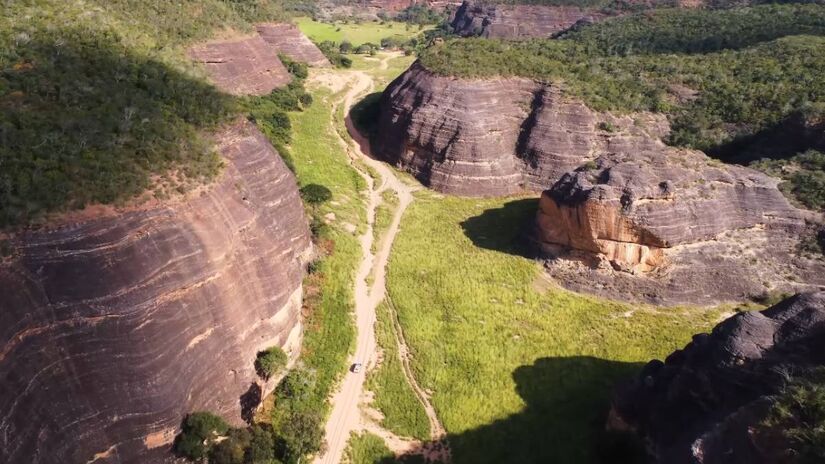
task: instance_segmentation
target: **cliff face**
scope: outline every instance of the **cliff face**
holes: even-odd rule
[[[331,66],[330,62],[316,46],[295,25],[289,24],[262,24],[257,27],[257,31],[264,40],[275,48],[278,52],[287,56],[292,60],[305,63],[313,66],[324,67]]]
[[[266,95],[276,88],[286,85],[291,81],[291,76],[281,62],[277,55],[277,50],[260,36],[255,36],[250,38],[228,41],[215,42],[199,45],[190,49],[190,55],[193,60],[203,64],[214,85],[223,91],[235,95]]]
[[[220,133],[215,140],[227,166],[217,183],[183,200],[103,216],[44,230],[22,231],[10,237],[13,256],[0,263],[0,407],[0,462],[54,463],[81,462],[160,462],[169,458],[168,448],[184,415],[192,410],[211,410],[240,425],[242,397],[257,379],[253,365],[257,351],[274,344],[294,351],[300,340],[300,309],[303,266],[311,247],[307,221],[294,177],[265,138],[251,123],[241,122]]]
[[[764,311],[740,313],[721,323],[709,334],[696,335],[686,347],[671,354],[664,362],[652,360],[642,371],[637,378],[617,393],[608,423],[609,428],[634,432],[647,443],[649,451],[655,462],[673,464],[691,463],[720,464],[790,462],[783,454],[783,441],[759,439],[757,426],[765,416],[774,395],[780,392],[787,380],[782,373],[798,376],[825,365],[825,292],[796,295]]]
[[[648,114],[621,117],[593,112],[581,103],[563,96],[558,88],[523,79],[474,80],[436,76],[417,63],[389,85],[382,97],[378,131],[374,146],[376,154],[414,174],[418,179],[435,190],[454,194],[479,196],[512,194],[524,191],[540,191],[550,186],[566,172],[608,151],[650,150],[665,146],[658,140],[670,130],[664,117]]]
[[[481,36],[491,38],[505,38],[550,37],[559,32],[564,31],[580,21],[592,21],[602,18],[603,14],[594,9],[585,9],[574,6],[509,5],[496,4],[470,1],[465,0],[457,10],[451,23],[454,33],[463,36]]]

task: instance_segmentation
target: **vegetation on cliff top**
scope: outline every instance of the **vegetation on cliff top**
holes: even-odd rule
[[[122,203],[151,188],[154,194],[162,198],[213,178],[220,170],[221,162],[204,132],[238,113],[235,100],[214,90],[185,56],[184,45],[213,36],[217,30],[251,30],[251,20],[279,18],[282,14],[278,2],[251,0],[205,0],[197,2],[177,2],[133,0],[94,0],[84,1],[27,0],[5,3],[0,28],[0,228],[41,220],[47,213],[81,208],[90,203]]]

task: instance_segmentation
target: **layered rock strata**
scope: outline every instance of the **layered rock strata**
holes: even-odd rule
[[[311,250],[309,227],[294,177],[257,127],[243,121],[219,133],[215,141],[227,165],[219,180],[195,194],[164,204],[142,207],[40,230],[21,231],[9,237],[13,255],[0,263],[0,404],[0,463],[162,462],[170,459],[169,448],[184,415],[196,409],[217,412],[238,426],[241,422],[241,398],[258,381],[253,365],[257,351],[275,344],[295,353],[300,339],[301,284],[304,264]]]
[[[582,103],[564,96],[558,87],[538,83],[528,79],[490,79],[482,80],[460,79],[435,75],[416,63],[388,87],[383,95],[374,150],[377,155],[409,171],[425,184],[436,190],[459,195],[480,196],[506,195],[527,191],[539,192],[549,187],[566,172],[606,152],[652,151],[665,146],[660,140],[670,129],[662,115],[644,114],[617,116],[593,112]]]
[[[647,364],[637,378],[618,390],[608,422],[610,428],[636,433],[644,442],[654,462],[671,464],[704,463],[746,464],[776,462],[791,462],[785,452],[787,441],[760,437],[760,424],[774,400],[772,396],[781,392],[790,377],[804,377],[812,371],[825,366],[825,291],[794,296],[764,311],[740,313],[721,323],[709,334],[696,335],[686,347],[671,354],[664,362],[654,361]]]
[[[190,49],[190,55],[193,60],[203,64],[207,73],[215,86],[225,92],[235,95],[265,95],[278,88],[288,84],[291,80],[291,76],[278,57],[276,49],[259,36],[249,38],[230,41],[215,42],[199,45]]]
[[[606,16],[596,9],[586,9],[574,6],[517,5],[513,4],[508,5],[473,1],[464,1],[456,11],[451,23],[454,33],[463,36],[480,36],[490,38],[503,38],[508,39],[538,37],[550,37],[571,27],[581,21],[594,21]]]
[[[322,67],[326,67],[331,65],[329,61],[317,47],[295,25],[289,24],[263,24],[256,27],[261,37],[268,43],[275,47],[278,53],[285,55],[295,61],[302,62],[313,66]]]

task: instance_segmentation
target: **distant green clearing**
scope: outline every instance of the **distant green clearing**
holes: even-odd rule
[[[330,41],[340,43],[345,40],[350,42],[356,47],[365,43],[379,44],[382,38],[396,38],[406,40],[410,39],[431,28],[431,26],[425,26],[421,28],[406,23],[394,22],[387,22],[383,25],[377,22],[347,23],[337,22],[333,24],[314,21],[310,18],[296,18],[296,23],[302,32],[315,42]]]
[[[548,462],[585,463],[594,460],[612,390],[618,381],[634,374],[646,360],[663,357],[688,342],[693,334],[710,329],[721,316],[720,309],[658,309],[607,302],[557,289],[543,280],[539,263],[521,256],[517,238],[536,211],[535,199],[485,199],[442,198],[422,191],[406,213],[391,256],[388,287],[413,355],[413,367],[421,387],[433,391],[432,401],[449,434],[454,463]]]

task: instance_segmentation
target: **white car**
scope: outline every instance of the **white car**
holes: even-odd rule
[[[363,367],[362,363],[358,362],[352,364],[350,371],[354,373],[359,373],[361,372]]]

